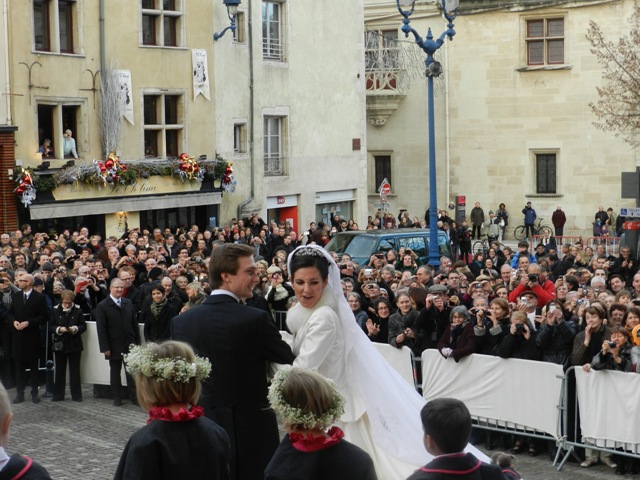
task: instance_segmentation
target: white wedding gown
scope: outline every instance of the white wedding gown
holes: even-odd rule
[[[424,449],[420,412],[426,401],[383,358],[357,324],[343,294],[339,280],[339,271],[333,259],[321,247],[311,247],[318,249],[331,262],[329,284],[324,290],[320,301],[311,309],[298,304],[287,313],[287,324],[294,337],[283,332],[283,337],[289,340],[296,358],[294,366],[316,370],[334,382],[337,388],[345,398],[345,412],[337,425],[344,430],[346,439],[368,452],[374,462],[379,480],[403,480],[433,458]],[[487,463],[489,458],[470,445],[466,449]]]

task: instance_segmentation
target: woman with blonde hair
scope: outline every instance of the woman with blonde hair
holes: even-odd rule
[[[211,364],[208,360],[195,355],[192,348],[186,343],[171,340],[158,344],[151,343],[144,347],[132,346],[129,353],[123,357],[128,370],[136,379],[138,403],[149,413],[147,425],[133,434],[124,449],[113,480],[127,479],[152,480],[190,478],[227,479],[229,474],[229,462],[230,450],[229,437],[221,427],[203,415],[204,409],[196,404],[201,392],[201,381],[209,376]]]

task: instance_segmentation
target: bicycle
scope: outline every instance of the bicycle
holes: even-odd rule
[[[542,217],[540,217],[535,220],[533,228],[534,236],[542,234],[545,229],[549,229],[552,233],[554,230],[550,226],[546,225],[542,225]],[[518,225],[514,230],[514,235],[515,239],[519,241],[527,239],[527,231],[525,225]]]
[[[481,240],[476,240],[472,245],[472,254],[474,255],[480,251],[486,255],[488,251],[491,247],[491,243],[488,239],[487,234],[481,235]],[[499,249],[502,250],[505,248],[505,244],[499,243]]]

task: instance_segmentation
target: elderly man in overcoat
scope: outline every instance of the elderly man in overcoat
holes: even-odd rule
[[[38,375],[38,362],[41,346],[41,340],[40,327],[46,324],[49,318],[49,312],[45,296],[33,289],[35,278],[29,274],[21,274],[17,280],[20,291],[13,294],[8,317],[8,321],[12,328],[12,356],[14,360],[16,369],[16,377],[17,395],[13,402],[14,404],[23,403],[27,376],[26,370],[30,369],[30,379],[32,402],[37,403],[41,402],[38,393],[39,380]]]
[[[123,296],[124,282],[117,277],[110,282],[110,295],[99,303],[95,311],[96,324],[100,351],[104,354],[105,359],[109,361],[110,371],[110,383],[115,406],[122,406],[121,392],[122,390],[121,373],[123,365],[123,355],[128,353],[130,344],[140,344],[140,334],[133,303]],[[136,404],[135,382],[125,369],[125,373],[129,390],[129,396],[132,402]]]

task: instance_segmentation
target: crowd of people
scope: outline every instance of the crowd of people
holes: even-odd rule
[[[146,342],[162,342],[174,337],[189,342],[199,353],[208,348],[186,330],[181,336],[181,324],[197,317],[195,309],[226,283],[233,292],[234,282],[211,277],[213,255],[221,246],[242,245],[252,262],[251,276],[255,276],[234,299],[260,310],[273,325],[275,318],[286,318],[281,327],[294,335],[290,343],[294,355],[281,350],[270,360],[318,370],[337,382],[342,395],[349,389],[348,370],[322,363],[332,347],[339,358],[351,358],[335,337],[316,337],[312,348],[314,310],[323,305],[336,309],[336,302],[348,309],[353,325],[367,341],[408,347],[419,357],[425,349],[437,349],[444,357],[456,362],[473,353],[581,366],[586,371],[604,369],[635,372],[640,358],[640,267],[628,247],[621,247],[619,257],[608,252],[604,243],[593,247],[558,243],[548,230],[531,252],[528,242],[520,242],[516,250],[499,247],[509,218],[503,203],[489,219],[498,219],[490,248],[473,256],[442,257],[438,268],[421,264],[415,253],[401,249],[374,252],[366,265],[357,265],[349,256],[323,251],[330,238],[339,232],[359,228],[355,222],[336,216],[327,224],[314,222],[299,236],[286,222],[266,224],[258,215],[232,221],[220,228],[131,229],[119,237],[104,237],[85,228],[54,233],[32,232],[28,224],[16,231],[0,235],[0,312],[1,320],[0,376],[5,386],[18,388],[14,403],[24,402],[28,382],[33,403],[40,402],[38,377],[26,373],[35,371],[48,350],[55,359],[55,383],[52,401],[64,401],[67,364],[72,401],[82,401],[80,366],[86,320],[96,320],[100,350],[109,362],[114,406],[122,405],[121,371],[131,344],[140,344],[138,324],[143,324]],[[302,267],[296,278],[291,269],[292,254],[303,245],[312,245],[325,253],[305,253],[312,257],[326,255],[328,264],[315,272]],[[388,213],[371,216],[366,228],[423,228],[427,223],[401,211],[397,219]],[[588,452],[584,468],[600,462],[621,471],[638,471],[636,463]],[[333,265],[341,297],[328,302],[322,293]],[[511,452],[537,454],[541,444],[515,438]],[[457,227],[442,209],[437,226],[453,232]],[[138,402],[134,377],[125,368],[130,401]],[[352,411],[359,393],[347,396],[347,412],[358,418],[363,412]],[[387,461],[377,449],[372,455],[377,469]],[[463,221],[461,226],[469,240],[476,232]],[[356,437],[367,434],[352,428],[344,431]],[[600,225],[606,225],[613,217],[600,215]]]

